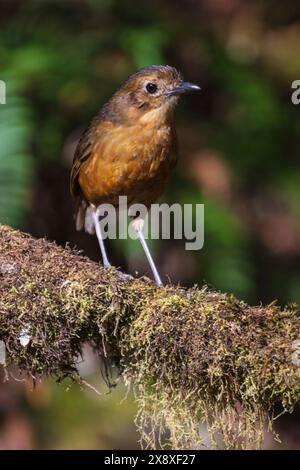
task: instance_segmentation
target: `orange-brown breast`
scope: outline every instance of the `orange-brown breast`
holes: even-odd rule
[[[155,122],[151,119],[140,121],[135,125],[127,126],[118,125],[107,122],[101,122],[94,128],[90,137],[91,141],[90,156],[81,165],[79,171],[79,185],[85,198],[96,205],[104,203],[118,204],[118,196],[123,195],[128,195],[128,203],[143,203],[148,206],[159,198],[163,191],[176,162],[176,143],[175,133],[170,123]]]

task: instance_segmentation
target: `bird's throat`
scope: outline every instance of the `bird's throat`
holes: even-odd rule
[[[139,122],[141,125],[157,127],[158,128],[168,123],[172,120],[173,113],[177,102],[177,98],[172,98],[165,101],[161,106],[142,112],[139,118]]]

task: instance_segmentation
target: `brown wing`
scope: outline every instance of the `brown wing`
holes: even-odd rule
[[[87,203],[85,200],[79,184],[79,173],[82,166],[92,155],[92,150],[94,139],[94,129],[99,121],[98,115],[91,123],[85,131],[81,137],[76,148],[70,174],[70,190],[72,197],[76,200],[75,207],[75,211],[76,229],[81,230],[85,225],[86,219],[86,215]],[[86,230],[90,233],[93,233],[89,230]]]
[[[79,141],[79,142],[75,151],[74,157],[71,170],[70,177],[70,189],[71,195],[75,198],[82,195],[78,179],[81,166],[85,162],[89,159],[91,155],[92,145],[92,125],[90,125],[83,134]]]
[[[176,129],[173,125],[171,129],[172,135],[170,148],[170,152],[173,158],[172,159],[172,168],[173,170],[176,165],[178,160],[178,142]]]

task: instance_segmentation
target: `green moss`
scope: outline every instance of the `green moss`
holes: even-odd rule
[[[126,380],[133,382],[137,392],[140,409],[138,420],[144,442],[152,447],[159,445],[160,435],[169,429],[171,446],[177,448],[199,447],[201,443],[199,436],[199,421],[207,421],[213,442],[221,439],[227,448],[259,447],[263,436],[263,426],[269,421],[270,426],[273,411],[278,405],[289,413],[300,398],[300,377],[299,368],[291,363],[292,342],[299,337],[299,323],[294,310],[281,311],[277,306],[261,307],[250,307],[234,298],[204,289],[187,290],[176,288],[166,288],[136,306],[137,314],[123,341],[123,356],[132,355],[125,371]],[[152,434],[154,422],[161,433]],[[144,429],[151,429],[147,436]]]
[[[248,448],[259,447],[262,441],[264,425],[272,425],[274,410],[291,412],[300,397],[300,368],[292,359],[295,341],[300,339],[299,323],[294,305],[281,310],[275,305],[251,307],[229,295],[211,291],[205,287],[189,289],[169,286],[160,289],[147,279],[127,281],[114,269],[104,269],[73,251],[60,248],[44,240],[35,240],[5,227],[0,227],[0,339],[6,343],[8,363],[15,365],[33,377],[51,374],[60,380],[67,376],[80,381],[76,367],[76,361],[83,343],[88,341],[94,344],[105,364],[109,383],[114,385],[109,374],[109,365],[115,364],[129,385],[133,387],[139,407],[136,421],[141,431],[141,439],[144,446],[160,448],[164,442],[173,448],[193,448],[203,446],[199,431],[199,423],[207,423],[212,442],[229,448]],[[31,340],[27,347],[20,345],[19,336],[24,328],[28,328]]]

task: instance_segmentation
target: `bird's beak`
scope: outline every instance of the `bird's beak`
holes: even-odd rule
[[[173,95],[187,93],[187,92],[198,91],[202,89],[197,85],[189,82],[182,82],[179,84],[171,90],[167,92],[168,97],[169,96]]]

